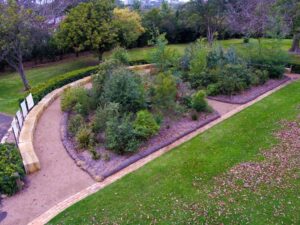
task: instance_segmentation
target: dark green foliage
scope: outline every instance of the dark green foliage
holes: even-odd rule
[[[12,195],[18,191],[20,187],[18,186],[17,181],[22,179],[25,177],[25,173],[21,157],[18,151],[18,150],[14,145],[10,144],[0,144],[0,194]]]
[[[138,148],[140,144],[133,126],[133,121],[132,123],[131,115],[124,115],[123,117],[119,118],[111,118],[107,123],[107,127],[105,132],[106,138],[105,143],[107,148],[111,150],[121,154],[135,152]]]
[[[269,78],[269,75],[267,70],[261,70],[257,69],[252,72],[251,83],[254,85],[261,85],[267,82]]]
[[[143,139],[147,139],[154,135],[159,131],[160,127],[155,120],[153,116],[150,112],[146,110],[143,110],[138,112],[135,120],[133,124],[134,129],[139,138]]]
[[[120,112],[136,112],[141,109],[145,108],[145,95],[140,77],[136,75],[130,70],[123,68],[119,68],[121,69],[114,70],[112,76],[105,82],[103,96],[106,103],[111,102],[118,103],[120,108]]]
[[[161,73],[157,75],[155,83],[155,92],[154,99],[155,107],[156,107],[161,111],[165,112],[174,108],[176,98],[177,90],[175,78],[169,73]]]
[[[197,92],[192,96],[191,104],[192,108],[196,110],[198,112],[203,112],[208,111],[208,104],[205,98],[206,94],[203,90],[201,90]]]
[[[108,103],[103,106],[99,106],[96,111],[95,116],[93,120],[93,123],[92,128],[95,133],[103,132],[106,128],[106,122],[111,118],[118,117],[119,113],[119,104],[115,103]]]
[[[92,66],[94,67],[90,67],[73,71],[49,80],[35,87],[30,90],[30,93],[32,93],[35,103],[39,102],[43,97],[54,90],[74,81],[75,81],[90,75],[95,72],[97,67]],[[28,94],[27,92],[26,95]]]
[[[88,91],[85,89],[81,87],[77,87],[75,88],[71,88],[66,90],[63,94],[61,98],[61,107],[63,111],[70,111],[74,110],[78,113],[82,115],[88,115],[90,107],[90,98],[88,95]]]
[[[82,125],[77,132],[75,138],[79,148],[82,149],[88,148],[91,143],[93,143],[93,137],[92,130],[88,127],[84,125]]]
[[[102,157],[101,156],[96,150],[95,147],[90,147],[89,150],[90,154],[91,153],[93,161],[94,160],[98,160]]]
[[[68,122],[68,131],[72,136],[76,135],[76,134],[80,128],[85,122],[84,118],[81,115],[77,114],[72,116],[71,116]]]

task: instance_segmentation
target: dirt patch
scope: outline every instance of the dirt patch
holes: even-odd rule
[[[285,76],[281,79],[271,79],[269,80],[263,85],[256,86],[242,92],[236,95],[232,95],[230,96],[226,95],[208,96],[208,99],[216,100],[219,101],[232,104],[244,104],[249,102],[255,99],[261,95],[273,89],[290,80],[292,78]]]
[[[64,115],[61,126],[61,136],[64,146],[69,154],[76,162],[76,164],[86,171],[96,180],[101,180],[117,172],[135,162],[170,144],[192,132],[207,124],[220,117],[219,112],[215,112],[211,113],[200,113],[197,121],[193,121],[190,117],[186,116],[176,121],[172,120],[164,123],[161,128],[159,133],[141,146],[138,152],[134,154],[120,155],[106,149],[102,146],[97,148],[96,151],[103,157],[98,160],[93,160],[91,155],[88,151],[80,152],[76,151],[76,146],[74,141],[68,133],[67,128],[68,115],[66,112]]]

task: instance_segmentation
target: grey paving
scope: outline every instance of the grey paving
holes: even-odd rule
[[[6,133],[10,126],[13,119],[12,117],[7,115],[3,114],[0,113],[0,142],[1,140]]]

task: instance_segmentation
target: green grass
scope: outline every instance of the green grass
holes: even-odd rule
[[[73,70],[75,70],[86,67],[97,62],[97,60],[91,56],[84,56],[82,57],[62,62],[58,62],[54,64],[50,64],[47,66],[37,67],[39,68],[26,69],[26,74],[30,84],[32,88],[33,87],[40,83],[45,82],[49,79],[63,74]],[[18,107],[18,99],[24,96],[23,85],[19,76],[17,72],[12,73],[0,74],[0,112],[2,112],[13,115],[16,111]]]
[[[26,69],[26,73],[31,86],[32,88],[38,84],[46,81],[50,78],[61,75],[67,72],[85,67],[86,67],[92,63],[96,63],[96,59],[91,56],[86,56],[75,59],[71,61],[64,62],[58,62],[54,65],[45,66],[38,68]],[[18,99],[24,95],[23,90],[23,86],[20,78],[17,73],[8,73],[6,74],[0,74],[0,112],[2,112],[13,115],[16,111],[18,107]],[[153,51],[153,48],[138,48],[129,50],[129,54],[130,60],[134,61],[139,60],[149,60],[149,56],[151,51]],[[223,40],[218,42],[225,47],[233,46],[243,51],[243,41],[240,39],[232,39],[230,40]],[[291,45],[291,40],[285,39],[278,42],[278,46],[280,46],[287,51]],[[185,48],[189,44],[179,44],[175,45],[168,45],[172,48],[178,50],[179,54],[183,54]],[[267,39],[263,39],[262,44],[266,45],[270,45],[274,43],[274,40]],[[292,56],[292,61],[300,64],[300,57]],[[257,41],[251,38],[251,42],[257,42]],[[105,53],[106,58],[110,53]]]
[[[199,223],[228,224],[300,224],[300,183],[299,179],[293,179],[289,182],[294,188],[281,189],[266,187],[262,187],[260,191],[264,193],[262,197],[251,191],[244,191],[241,196],[236,196],[238,201],[229,206],[229,210],[232,214],[225,217],[218,214],[220,208],[215,200],[208,197],[208,193],[212,191],[215,183],[213,178],[225,172],[238,163],[253,160],[262,160],[258,155],[261,149],[267,149],[278,142],[272,134],[281,128],[279,121],[284,120],[294,120],[299,113],[300,97],[300,82],[295,82],[225,121],[173,150],[136,171],[89,197],[72,206],[53,219],[49,224],[149,224],[153,223],[164,224],[195,224]],[[274,207],[280,208],[282,214],[274,215]]]

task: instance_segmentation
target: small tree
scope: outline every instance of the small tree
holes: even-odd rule
[[[28,90],[30,87],[29,83],[26,77],[23,65],[23,57],[28,54],[30,54],[33,46],[36,31],[39,27],[39,23],[42,22],[42,18],[36,15],[36,13],[31,9],[24,6],[22,2],[10,0],[2,3],[0,3],[0,61],[4,60],[12,67],[18,71],[23,83],[25,90]]]
[[[118,31],[118,37],[119,41],[122,46],[128,46],[137,40],[145,31],[141,23],[141,19],[140,15],[136,12],[132,11],[128,8],[122,9],[118,8],[114,8],[114,15],[115,19],[114,22],[116,27]]]
[[[91,49],[97,52],[100,61],[102,58],[102,56],[105,51],[110,49],[115,43],[117,39],[117,31],[113,23],[113,12],[114,6],[113,1],[109,0],[99,0],[86,3],[80,3],[76,8],[71,9],[65,20],[61,23],[57,32],[56,37],[61,48],[72,47],[76,53],[86,49]]]

